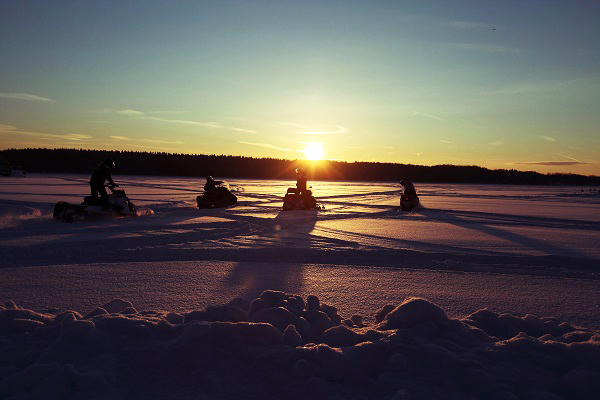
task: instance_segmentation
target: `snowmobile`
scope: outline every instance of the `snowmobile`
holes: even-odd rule
[[[412,182],[405,180],[401,180],[400,183],[403,187],[403,191],[401,195],[400,202],[401,209],[404,211],[410,211],[416,208],[419,204],[419,198],[417,194],[414,186]]]
[[[237,198],[231,191],[229,186],[225,181],[219,185],[215,187],[215,189],[208,192],[205,191],[202,195],[197,196],[197,205],[199,209],[208,208],[222,208],[230,206],[237,204]]]
[[[81,204],[77,205],[62,201],[55,204],[53,215],[54,219],[70,222],[81,220],[92,220],[102,218],[108,218],[122,216],[132,216],[136,215],[136,210],[134,205],[129,199],[123,189],[116,189],[117,185],[106,185],[110,192],[106,201],[99,197],[86,196]]]
[[[283,211],[297,210],[318,209],[317,201],[313,195],[311,188],[300,193],[299,194],[296,188],[288,188],[283,200]]]
[[[412,195],[408,195],[403,193],[401,196],[400,203],[401,209],[404,211],[410,211],[417,207],[419,204],[419,198],[416,194]]]

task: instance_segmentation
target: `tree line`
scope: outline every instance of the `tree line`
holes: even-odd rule
[[[13,165],[18,165],[30,172],[61,173],[91,173],[100,162],[109,157],[115,161],[116,165],[113,174],[118,175],[182,176],[204,177],[211,175],[215,177],[257,179],[295,179],[295,169],[300,166],[304,167],[310,180],[385,181],[398,181],[402,179],[418,182],[512,184],[567,185],[600,185],[600,177],[558,173],[542,174],[537,172],[500,169],[492,170],[477,166],[438,165],[434,166],[372,162],[310,161],[223,155],[197,155],[157,152],[115,151],[77,149],[56,149],[28,148],[0,150],[0,156]]]

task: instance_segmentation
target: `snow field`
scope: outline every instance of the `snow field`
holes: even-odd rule
[[[442,399],[595,399],[600,391],[599,275],[600,195],[579,188],[416,184],[423,207],[408,214],[398,210],[398,185],[387,183],[312,182],[316,197],[326,210],[316,212],[281,212],[281,198],[292,181],[231,181],[241,205],[223,210],[198,210],[194,203],[202,182],[191,178],[114,177],[139,209],[155,213],[134,218],[67,223],[52,220],[52,206],[59,200],[79,203],[88,190],[87,177],[79,175],[50,176],[33,174],[27,177],[0,180],[0,299],[6,302],[0,306],[0,399],[103,399],[107,398],[184,399]]]

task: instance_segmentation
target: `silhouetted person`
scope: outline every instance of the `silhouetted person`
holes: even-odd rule
[[[413,184],[409,181],[401,180],[400,183],[403,187],[403,194],[407,196],[412,197],[416,196],[416,190]]]
[[[296,169],[297,178],[296,187],[296,193],[299,194],[306,192],[307,188],[307,178],[303,168],[301,167]]]
[[[223,181],[218,181],[214,180],[212,176],[208,176],[206,179],[206,182],[204,186],[204,189],[207,195],[209,195],[213,194],[215,190],[217,185],[219,185],[223,183]]]
[[[103,201],[108,202],[108,195],[104,185],[107,180],[111,186],[118,186],[114,182],[111,176],[111,170],[115,165],[114,160],[108,158],[101,163],[99,165],[93,172],[89,182],[91,190],[91,197],[98,197],[99,194]]]

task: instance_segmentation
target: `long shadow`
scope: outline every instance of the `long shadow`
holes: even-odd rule
[[[373,192],[355,193],[335,195],[323,196],[319,196],[320,199],[327,200],[332,199],[355,198],[365,197],[380,196],[398,195],[401,190],[386,190],[388,191]]]
[[[193,220],[203,216],[219,216],[222,210],[190,210],[181,209],[163,216],[112,219],[78,222],[69,224],[62,221],[54,221],[48,217],[42,219],[36,218],[24,221],[15,229],[9,228],[0,230],[0,239],[5,243],[22,239],[28,244],[14,247],[0,246],[0,267],[10,267],[43,263],[46,259],[41,259],[40,255],[47,254],[54,263],[71,262],[74,258],[78,261],[95,262],[107,260],[132,261],[127,259],[131,249],[145,249],[158,254],[149,254],[150,258],[169,256],[169,247],[219,239],[226,236],[246,235],[261,229],[246,222],[233,220],[199,223]],[[41,241],[36,243],[35,237],[40,237]],[[22,254],[18,254],[19,250],[27,250]]]
[[[221,285],[229,290],[233,287],[239,287],[240,296],[251,299],[259,296],[262,291],[269,289],[279,290],[296,293],[302,290],[304,279],[303,268],[300,264],[290,263],[285,255],[286,251],[291,247],[303,249],[309,249],[311,245],[311,235],[317,220],[317,210],[305,210],[303,211],[280,211],[270,224],[270,231],[265,232],[266,236],[271,236],[272,242],[268,244],[269,249],[276,248],[281,251],[282,259],[281,263],[265,262],[238,262],[230,273],[223,281]]]
[[[528,216],[522,216],[510,214],[493,213],[485,212],[430,209],[423,209],[422,214],[431,217],[437,212],[442,216],[449,216],[448,220],[462,219],[466,222],[473,222],[467,219],[472,217],[478,221],[486,221],[486,223],[492,223],[495,225],[539,227],[547,228],[560,229],[594,230],[600,231],[600,222],[559,218]],[[438,215],[437,219],[441,219]]]
[[[464,228],[478,231],[485,234],[516,243],[521,246],[542,252],[549,255],[566,255],[570,257],[583,258],[588,258],[575,250],[553,245],[546,242],[490,226],[477,220],[466,220],[456,215],[454,212],[448,211],[428,209],[424,209],[420,212],[429,218],[440,222],[449,223]],[[495,214],[485,213],[481,213],[490,216]],[[477,217],[477,213],[468,213],[473,214]],[[511,224],[521,226],[521,224]],[[527,216],[524,220],[528,220]],[[565,221],[557,220],[563,222]]]
[[[280,263],[268,262],[251,262],[244,261],[236,263],[229,275],[220,283],[219,288],[225,288],[229,291],[234,288],[233,292],[239,297],[250,299],[258,298],[263,291],[268,290],[277,290],[289,293],[298,293],[303,289],[304,283],[304,266],[300,264],[284,262]]]

